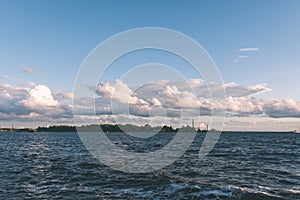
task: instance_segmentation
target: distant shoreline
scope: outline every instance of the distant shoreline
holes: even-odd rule
[[[0,132],[78,132],[76,131],[85,132],[96,132],[100,130],[106,133],[121,132],[157,132],[164,133],[162,132],[171,133],[177,133],[178,131],[185,132],[193,132],[202,133],[211,132],[234,133],[290,133],[300,133],[295,130],[293,131],[235,131],[219,131],[214,129],[206,130],[201,130],[200,128],[196,128],[188,126],[184,126],[180,128],[174,128],[171,126],[158,126],[152,127],[151,125],[147,124],[143,126],[140,126],[129,124],[124,125],[120,124],[92,124],[90,125],[75,126],[63,125],[57,125],[45,127],[29,128],[0,128]]]

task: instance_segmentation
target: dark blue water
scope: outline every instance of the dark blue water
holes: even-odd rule
[[[215,147],[205,160],[198,162],[199,149],[204,135],[198,134],[194,142],[185,154],[174,163],[163,169],[155,172],[142,174],[129,174],[113,170],[94,159],[84,147],[76,133],[8,133],[0,132],[0,199],[300,199],[300,134],[286,133],[223,133]],[[144,141],[135,141],[130,137],[125,137],[123,133],[112,133],[108,135],[111,140],[121,147],[130,151],[152,151],[165,145],[174,136],[171,134],[161,134],[149,140]]]

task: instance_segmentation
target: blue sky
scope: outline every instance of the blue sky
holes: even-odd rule
[[[52,91],[63,93],[72,92],[75,76],[82,62],[91,50],[102,41],[114,34],[133,28],[144,27],[162,27],[177,30],[193,38],[205,48],[217,65],[225,83],[235,82],[241,85],[251,85],[265,83],[273,91],[262,94],[260,97],[282,99],[291,98],[296,101],[300,101],[300,81],[299,77],[300,73],[300,1],[294,0],[263,0],[239,1],[235,0],[223,1],[214,0],[210,1],[73,1],[69,0],[55,1],[11,1],[0,1],[0,62],[1,76],[10,77],[1,81],[16,85],[22,84],[22,80],[34,81],[34,83],[47,85]],[[161,58],[153,53],[151,58],[140,56],[138,61],[127,59],[127,64],[140,63],[157,59],[159,61],[163,60],[171,65],[184,68],[184,63],[181,67],[177,62],[168,60],[168,56]],[[115,79],[116,73],[112,72],[105,77],[108,79]],[[243,48],[258,48],[253,51],[239,51]],[[196,78],[193,73],[187,73],[188,78]],[[28,73],[31,68],[33,73]]]

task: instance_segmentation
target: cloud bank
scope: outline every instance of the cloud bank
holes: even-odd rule
[[[153,123],[162,121],[162,119],[168,118],[172,123],[177,123],[180,116],[193,117],[206,116],[210,116],[212,110],[225,110],[228,117],[248,117],[281,118],[300,118],[300,102],[293,99],[287,99],[281,100],[270,98],[259,98],[258,95],[264,93],[272,91],[265,83],[244,86],[236,83],[227,83],[222,85],[211,83],[208,88],[205,82],[200,79],[190,79],[186,81],[170,81],[164,80],[152,82],[138,87],[131,88],[121,80],[102,82],[96,87],[95,94],[95,98],[85,98],[75,99],[80,102],[80,114],[86,118],[92,117],[95,112],[98,115],[99,121],[109,119],[112,121],[117,117],[125,122],[129,115],[136,120],[150,119]],[[27,122],[35,121],[49,124],[62,123],[72,123],[72,103],[73,93],[54,93],[47,85],[34,84],[19,86],[12,85],[5,83],[0,83],[0,121],[4,121],[8,122],[12,121]],[[210,92],[217,92],[225,88],[227,96],[226,102],[221,102],[211,98]],[[90,113],[90,108],[95,105],[95,111]]]
[[[272,91],[266,84],[260,84],[244,86],[233,83],[229,83],[222,85],[214,84],[210,84],[209,87],[201,80],[197,79],[191,79],[186,82],[158,81],[153,83],[149,83],[134,90],[130,88],[120,80],[106,82],[99,84],[96,91],[99,96],[98,100],[98,114],[129,114],[148,117],[151,110],[156,107],[162,107],[166,112],[168,117],[176,117],[184,109],[190,116],[199,115],[210,115],[210,110],[226,110],[229,116],[262,116],[276,118],[294,117],[298,119],[300,112],[300,102],[292,99],[279,100],[275,99],[266,99],[258,98],[256,95]],[[210,98],[210,93],[209,88],[215,92],[224,88],[227,95],[227,102],[219,102]],[[160,112],[151,112],[153,116],[160,116]],[[116,103],[118,108],[114,110],[112,108]]]

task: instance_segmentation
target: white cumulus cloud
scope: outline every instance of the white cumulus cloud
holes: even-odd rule
[[[44,123],[44,122],[55,123],[72,122],[72,107],[70,102],[67,103],[56,98],[56,96],[64,96],[64,94],[58,94],[54,95],[48,87],[44,85],[34,85],[18,86],[12,85],[5,83],[0,83],[0,121],[10,121],[10,120],[26,122],[38,121]]]
[[[21,101],[24,105],[30,107],[30,108],[47,107],[54,107],[58,105],[58,101],[53,98],[51,91],[47,86],[43,85],[38,85],[29,91],[29,95],[27,99]]]

